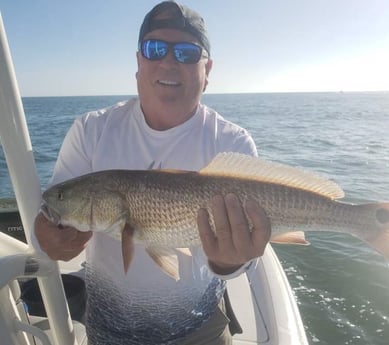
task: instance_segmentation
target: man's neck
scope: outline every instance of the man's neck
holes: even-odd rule
[[[191,111],[186,111],[178,109],[161,109],[153,111],[145,109],[141,104],[142,111],[144,115],[146,122],[151,129],[162,131],[167,130],[178,126],[190,119],[196,113],[198,106],[197,106]]]

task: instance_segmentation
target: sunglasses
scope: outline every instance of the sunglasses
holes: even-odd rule
[[[203,53],[203,48],[196,44],[188,42],[182,42],[172,43],[161,40],[153,39],[148,39],[141,42],[139,48],[141,52],[142,56],[149,60],[154,61],[163,59],[168,53],[170,49],[172,49],[175,60],[180,63],[185,64],[195,64],[199,62],[202,57],[207,57],[207,55]]]

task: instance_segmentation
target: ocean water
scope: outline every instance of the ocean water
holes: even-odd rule
[[[260,156],[272,160],[305,168],[332,179],[339,183],[345,191],[345,201],[356,203],[379,201],[389,201],[389,92],[365,93],[340,93],[301,93],[204,95],[203,102],[217,110],[226,118],[247,128],[256,141]],[[344,234],[320,233],[307,233],[306,237],[311,242],[311,246],[274,245],[297,299],[310,344],[347,345],[389,345],[389,265],[384,259],[358,240]],[[24,98],[23,102],[35,155],[38,172],[43,189],[49,179],[61,143],[74,118],[84,112],[108,106],[129,96],[97,96],[93,97],[70,97]],[[0,198],[13,196],[3,153],[0,146]]]

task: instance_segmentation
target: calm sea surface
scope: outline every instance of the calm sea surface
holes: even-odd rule
[[[346,194],[345,201],[357,203],[376,201],[389,201],[389,92],[383,93],[313,93],[204,95],[203,102],[215,109],[226,118],[241,125],[250,131],[256,142],[261,156],[268,159],[306,168],[333,179],[342,186]],[[277,252],[292,286],[303,318],[310,344],[346,345],[356,344],[389,345],[389,266],[382,258],[361,242],[347,235],[339,234],[307,233],[307,238],[312,244],[307,247],[283,245],[274,246]],[[50,176],[58,151],[65,134],[75,117],[86,111],[104,107],[128,98],[128,96],[23,98],[24,105],[39,174],[43,189]],[[3,153],[0,146],[0,198],[13,196]]]

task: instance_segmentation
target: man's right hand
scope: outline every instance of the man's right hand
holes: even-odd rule
[[[86,232],[81,232],[71,227],[59,227],[47,219],[43,214],[39,213],[35,220],[35,235],[42,250],[53,260],[59,260],[68,261],[77,256],[84,250],[89,240],[92,236],[92,231]]]

